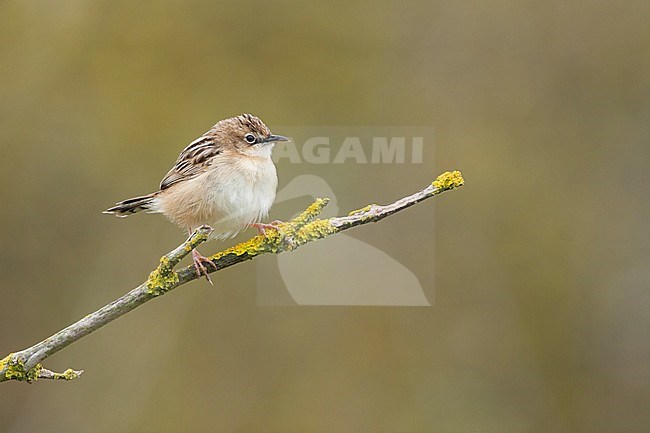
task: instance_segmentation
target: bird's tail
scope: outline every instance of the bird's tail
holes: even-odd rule
[[[104,211],[103,213],[110,214],[120,217],[125,217],[143,210],[150,210],[156,193],[146,195],[129,199],[116,203],[116,205]]]

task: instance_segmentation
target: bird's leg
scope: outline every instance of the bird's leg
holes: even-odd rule
[[[262,235],[266,235],[266,230],[269,229],[273,229],[278,230],[283,223],[284,225],[284,222],[279,220],[275,220],[269,223],[256,223],[249,225],[252,227],[257,228],[258,232]]]
[[[210,277],[209,276],[207,268],[204,264],[206,264],[211,267],[216,271],[218,269],[215,263],[208,258],[203,256],[195,249],[193,249],[192,254],[194,265],[195,270],[198,277],[200,280],[201,276],[205,276],[206,280],[212,285],[214,285]],[[192,232],[193,234],[193,229],[188,229],[191,237]]]

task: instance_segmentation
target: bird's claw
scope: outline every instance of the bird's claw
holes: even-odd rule
[[[266,235],[266,231],[267,229],[271,229],[278,230],[283,223],[284,225],[284,222],[279,220],[275,220],[269,223],[259,223],[251,224],[251,226],[257,228],[258,232],[262,235]]]
[[[214,285],[209,275],[207,267],[203,264],[206,264],[213,268],[214,272],[218,269],[216,265],[213,261],[208,258],[203,256],[196,250],[192,250],[192,254],[194,263],[194,267],[198,278],[201,278],[201,276],[205,276],[206,280],[212,285]]]

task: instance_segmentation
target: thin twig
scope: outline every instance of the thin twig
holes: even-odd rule
[[[181,245],[162,257],[159,264],[146,281],[121,297],[35,345],[21,351],[10,354],[0,361],[0,381],[15,380],[31,382],[40,378],[71,380],[76,378],[84,372],[70,369],[62,373],[56,373],[42,367],[40,363],[46,358],[146,302],[197,278],[194,266],[189,266],[176,271],[174,267],[196,247],[207,240],[211,229],[205,226],[198,229]],[[356,226],[378,221],[436,195],[462,186],[465,182],[459,171],[442,173],[431,185],[416,193],[385,206],[373,204],[352,212],[348,215],[326,219],[316,219],[330,199],[318,199],[296,218],[251,239],[211,256],[210,260],[216,265],[215,269],[207,268],[209,273],[218,271],[266,253],[280,253],[293,250],[305,244]]]

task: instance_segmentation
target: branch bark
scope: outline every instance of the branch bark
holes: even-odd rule
[[[189,266],[176,271],[174,267],[196,247],[207,240],[211,229],[205,226],[198,229],[180,246],[161,257],[159,266],[151,273],[146,281],[121,297],[44,340],[28,348],[8,355],[0,361],[0,382],[14,380],[31,382],[40,379],[56,379],[71,380],[80,376],[84,371],[69,369],[62,373],[56,373],[42,367],[41,362],[51,355],[143,304],[197,278],[194,266]],[[267,230],[266,234],[257,236],[209,257],[216,266],[216,270],[208,268],[208,272],[215,272],[264,254],[291,251],[305,244],[356,226],[379,221],[397,212],[412,206],[428,198],[464,185],[464,179],[459,171],[442,173],[433,183],[422,190],[388,205],[383,206],[372,204],[352,212],[348,215],[326,219],[316,219],[330,199],[318,199],[296,218],[280,225],[277,230]]]

